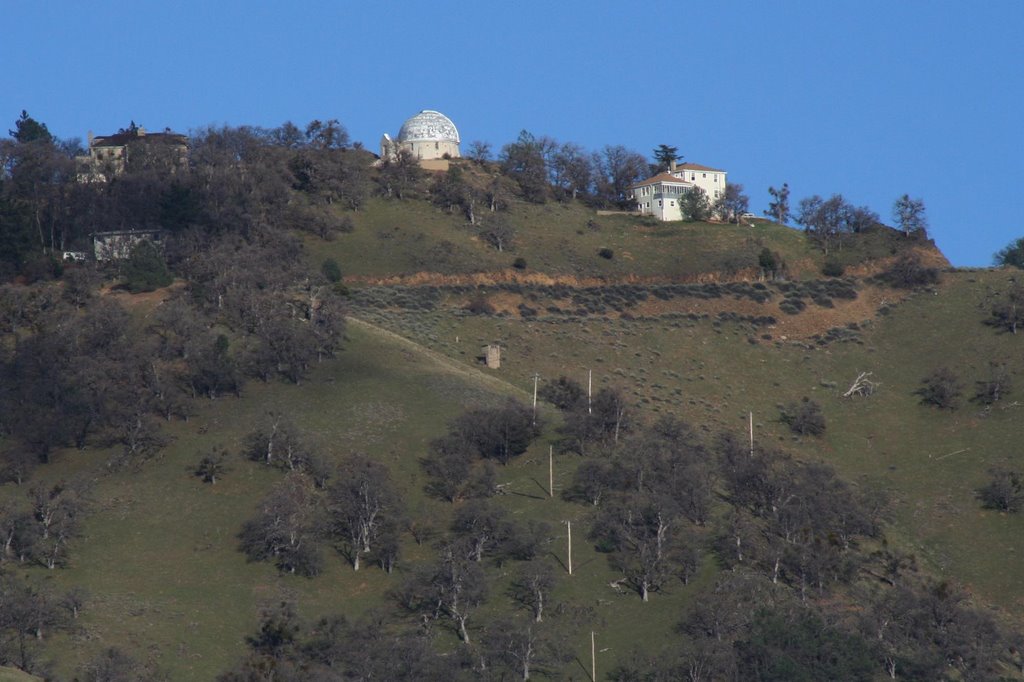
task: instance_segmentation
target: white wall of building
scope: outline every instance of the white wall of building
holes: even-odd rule
[[[703,190],[706,194],[711,205],[725,193],[727,172],[719,170],[706,168],[688,164],[684,164],[671,171],[673,175],[693,184]]]

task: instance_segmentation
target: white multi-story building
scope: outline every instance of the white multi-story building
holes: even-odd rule
[[[667,171],[633,185],[631,189],[637,212],[643,215],[653,215],[664,221],[677,221],[682,220],[680,201],[685,193],[692,190],[695,185]]]
[[[693,184],[703,190],[712,206],[725,193],[726,185],[726,171],[692,163],[686,163],[678,165],[673,163],[669,170],[671,174]]]
[[[664,221],[678,221],[683,219],[679,203],[685,193],[697,188],[703,190],[712,206],[726,191],[726,171],[692,163],[676,165],[674,161],[666,171],[635,184],[630,188],[635,202],[635,210],[643,215],[653,215]]]

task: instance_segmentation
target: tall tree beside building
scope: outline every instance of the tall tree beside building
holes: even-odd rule
[[[740,216],[748,211],[749,207],[749,197],[743,192],[744,188],[742,184],[732,183],[727,185],[725,192],[715,201],[713,208],[714,212],[722,219],[735,223],[739,222]]]
[[[683,159],[682,155],[678,154],[678,148],[665,144],[660,144],[653,152],[654,163],[649,167],[653,175],[664,171],[670,168],[673,162],[677,162]]]

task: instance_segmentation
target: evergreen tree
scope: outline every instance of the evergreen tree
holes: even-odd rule
[[[153,243],[148,240],[142,240],[133,249],[131,255],[124,265],[123,273],[127,288],[133,293],[152,291],[158,288],[168,286],[173,281],[173,277],[159,251]]]

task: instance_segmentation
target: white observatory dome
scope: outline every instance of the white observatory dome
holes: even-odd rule
[[[405,121],[401,128],[397,140],[402,143],[423,142],[446,142],[458,145],[460,141],[458,130],[452,121],[442,113],[432,110],[424,110]]]

